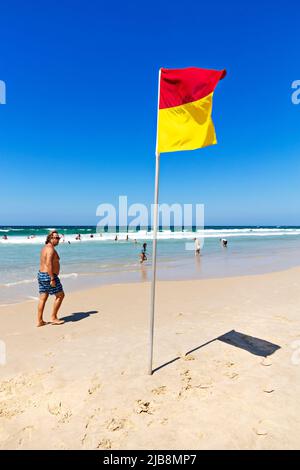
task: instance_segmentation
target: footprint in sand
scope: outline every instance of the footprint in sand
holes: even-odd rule
[[[111,443],[110,439],[102,439],[99,443],[98,442],[97,449],[111,449],[112,447],[112,441]]]
[[[168,418],[164,418],[160,420],[160,424],[165,425],[168,423]]]
[[[50,414],[59,418],[58,422],[62,424],[69,422],[70,419],[72,415],[71,411],[67,409],[64,409],[61,402],[58,401],[48,402],[48,410]]]
[[[184,361],[190,361],[195,360],[195,357],[190,354],[186,355],[183,357]]]
[[[44,354],[46,357],[53,357],[54,355],[55,354],[51,351],[48,352]]]
[[[61,409],[62,405],[61,402],[50,402],[52,403],[48,403],[48,409],[49,413],[55,416],[57,416],[61,413]]]
[[[0,418],[9,418],[15,415],[14,413],[11,414],[8,410],[3,408],[3,404],[2,407],[0,409]]]
[[[94,408],[93,413],[87,416],[87,420],[84,426],[83,435],[81,439],[81,445],[83,449],[109,449],[111,444],[110,440],[105,438],[103,434],[103,425],[99,426],[99,418],[103,413],[103,408]]]
[[[182,381],[189,382],[192,380],[191,374],[190,370],[186,369],[185,371],[180,374],[182,378]]]
[[[23,413],[26,410],[21,409],[16,406],[8,407],[10,406],[5,406],[5,404],[3,404],[0,409],[0,418],[11,418],[18,415]]]
[[[235,379],[240,376],[239,375],[239,374],[234,372],[229,372],[224,374],[231,379]]]
[[[192,388],[191,382],[192,378],[190,374],[190,370],[187,369],[180,374],[182,378],[181,381],[183,384],[182,388],[181,389],[178,394],[179,397],[181,397],[185,391],[186,391]]]
[[[151,404],[149,401],[137,400],[136,403],[135,410],[137,414],[141,414],[144,413],[148,414],[152,414]]]
[[[31,441],[32,435],[32,431],[35,429],[34,426],[30,425],[25,427],[20,431],[20,433],[21,435],[18,441],[18,446],[22,446],[24,443],[29,442]]]
[[[89,387],[88,392],[89,395],[92,395],[98,391],[101,387],[101,382],[100,384],[99,379],[96,375],[92,380],[91,386]]]
[[[167,392],[166,391],[167,387],[165,386],[162,386],[158,387],[154,389],[153,388],[151,392],[157,395],[163,394]]]
[[[88,390],[88,394],[91,395],[92,395],[98,390],[101,388],[101,384],[99,383],[92,385]]]
[[[126,423],[126,419],[113,418],[107,423],[106,427],[108,430],[113,432],[121,430],[125,427]]]
[[[94,410],[93,414],[89,415],[86,423],[85,426],[86,429],[90,426],[96,416],[100,414],[102,411],[102,409],[101,408],[98,408],[94,409]]]
[[[64,424],[69,422],[71,417],[72,417],[72,412],[70,411],[66,411],[66,413],[65,411],[61,417],[60,416],[59,423]]]
[[[194,387],[196,388],[203,389],[203,390],[211,388],[214,385],[211,383],[202,383],[204,384],[200,384],[196,386]]]

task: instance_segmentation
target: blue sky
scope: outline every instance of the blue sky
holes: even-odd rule
[[[160,202],[205,203],[205,224],[283,224],[300,225],[300,105],[292,105],[292,81],[300,79],[299,54],[299,2],[254,1],[249,3],[216,1],[211,4],[194,1],[140,1],[116,2],[63,0],[48,2],[7,0],[1,3],[0,56],[0,79],[5,81],[7,88],[7,105],[0,105],[0,224],[93,224],[97,222],[96,207],[103,202],[116,203],[119,195],[127,195],[129,203],[141,202],[149,205],[153,198],[158,67],[177,68],[191,66],[219,69],[227,68],[228,74],[215,91],[213,115],[219,143],[215,146],[190,152],[179,152],[161,155]]]

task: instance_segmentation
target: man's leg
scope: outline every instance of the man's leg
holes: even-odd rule
[[[48,298],[49,293],[42,293],[44,294],[40,294],[38,306],[38,314],[37,325],[38,327],[46,325],[47,323],[43,321],[43,314],[45,305]]]
[[[65,295],[64,292],[60,292],[54,295],[56,297],[54,302],[52,316],[51,315],[51,320],[52,324],[59,324],[57,325],[64,323],[64,321],[63,320],[59,320],[57,317],[58,312]]]

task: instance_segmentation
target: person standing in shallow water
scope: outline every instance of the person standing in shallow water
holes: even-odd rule
[[[147,243],[143,243],[143,248],[140,254],[140,263],[144,263],[142,262],[147,261],[147,253],[146,251],[147,247]]]
[[[200,243],[199,239],[195,238],[194,239],[195,255],[200,255]]]
[[[226,248],[228,243],[226,239],[222,238],[224,239],[220,239],[220,240],[222,244],[222,246]]]
[[[63,289],[62,285],[58,276],[60,271],[60,258],[55,248],[59,243],[60,238],[57,231],[51,231],[46,239],[45,245],[41,251],[40,260],[40,269],[38,273],[39,295],[40,293],[38,308],[38,313],[37,326],[39,327],[48,324],[43,319],[43,314],[46,302],[50,294],[51,295],[55,295],[55,299],[51,319],[51,323],[54,325],[59,325],[64,323],[64,321],[58,319],[57,315],[65,295]]]

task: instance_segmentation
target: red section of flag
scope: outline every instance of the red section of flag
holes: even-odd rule
[[[213,92],[217,84],[226,74],[226,70],[219,71],[192,67],[191,68],[179,69],[168,69],[162,68],[161,71],[160,94],[160,100],[159,109],[168,108],[178,106],[201,99]]]

